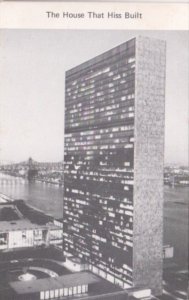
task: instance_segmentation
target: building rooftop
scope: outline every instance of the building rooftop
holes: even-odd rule
[[[10,285],[13,290],[18,294],[27,294],[36,293],[41,291],[57,289],[63,288],[67,287],[67,288],[84,284],[89,284],[99,282],[100,280],[98,277],[90,272],[82,272],[78,273],[75,273],[54,278],[46,278],[37,280],[29,281],[24,281],[26,282],[21,281],[11,282]]]
[[[0,204],[3,203],[10,203],[14,200],[12,198],[4,194],[0,193]]]
[[[1,221],[0,224],[0,232],[6,232],[19,230],[40,229],[50,228],[51,229],[59,229],[59,227],[53,224],[39,225],[40,224],[31,223],[29,220],[25,219],[18,219],[20,220],[6,221]]]
[[[72,256],[69,256],[67,259],[73,262],[78,263],[79,263],[79,264],[83,262],[83,260],[81,258]]]
[[[122,52],[127,50],[129,54],[129,52],[131,47],[135,45],[135,40],[140,38],[148,40],[155,40],[165,45],[165,41],[160,39],[154,38],[150,37],[152,38],[138,35],[140,36],[132,38],[125,42],[116,46],[111,49],[104,52],[103,53],[96,56],[66,71],[66,73],[67,77],[72,76],[78,73],[79,71],[80,75],[78,76],[81,76],[81,72],[83,72],[86,68],[90,69],[91,67],[94,69],[100,63],[105,59],[110,58],[110,59],[114,56],[121,53]]]
[[[4,203],[0,202],[0,232],[6,232],[20,230],[26,230],[32,229],[30,230],[39,229],[58,229],[61,227],[53,223],[53,218],[46,215],[42,212],[34,208],[29,206],[22,200],[17,200],[12,202],[8,201]]]

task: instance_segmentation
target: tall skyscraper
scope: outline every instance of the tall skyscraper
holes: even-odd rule
[[[139,37],[130,40],[66,72],[65,127],[65,144],[64,169],[65,173],[64,194],[64,251],[74,256],[79,257],[88,264],[91,271],[124,288],[132,286],[151,288],[154,294],[161,294],[162,288],[163,194],[164,127],[165,75],[166,56],[165,51],[166,46],[164,41],[143,37]]]

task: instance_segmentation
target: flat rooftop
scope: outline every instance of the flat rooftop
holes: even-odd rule
[[[96,283],[100,281],[99,277],[98,277],[90,272],[78,272],[80,273],[75,273],[61,276],[56,278],[46,278],[37,280],[27,281],[25,282],[21,281],[11,282],[10,285],[13,290],[19,295],[23,294],[27,294],[36,293],[47,290],[53,290],[63,288],[67,288],[81,285],[86,284]]]
[[[78,263],[82,263],[82,259],[78,257],[76,257],[70,256],[72,257],[68,257],[67,259],[73,262]]]
[[[6,221],[0,221],[0,232],[4,232],[3,233],[11,231],[25,230],[44,229],[60,229],[60,228],[52,223],[52,224],[41,225],[33,223],[32,223],[27,219],[18,219],[20,220]]]

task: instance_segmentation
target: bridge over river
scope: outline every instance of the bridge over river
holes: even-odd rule
[[[18,163],[6,163],[0,162],[0,171],[5,174],[15,176],[26,178],[29,180],[33,180],[38,174],[40,172],[63,172],[63,162],[38,162],[34,160],[30,157],[27,161],[23,161]]]

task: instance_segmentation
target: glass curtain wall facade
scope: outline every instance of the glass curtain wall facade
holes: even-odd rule
[[[64,178],[64,206],[63,229],[64,233],[63,246],[65,253],[82,258],[84,262],[88,263],[90,269],[108,280],[125,288],[136,285],[140,285],[142,275],[135,276],[134,229],[134,221],[133,217],[135,208],[134,204],[135,160],[137,156],[135,145],[135,140],[137,135],[135,114],[137,97],[136,86],[140,86],[140,79],[135,75],[140,66],[136,61],[139,54],[140,42],[145,45],[145,39],[140,38],[138,43],[135,38],[66,72],[65,128]],[[161,265],[161,256],[159,251],[159,262]],[[147,286],[146,282],[142,282],[143,286]],[[145,245],[146,249],[152,245]],[[139,238],[135,243],[140,243]],[[141,189],[139,183],[137,189]],[[141,206],[136,208],[141,210]]]

